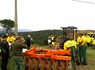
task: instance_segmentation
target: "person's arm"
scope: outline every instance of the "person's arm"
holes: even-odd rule
[[[20,47],[23,48],[27,48],[28,50],[28,46],[22,43],[20,43]]]
[[[64,48],[63,46],[64,50],[67,50],[67,46],[65,42],[64,44]]]

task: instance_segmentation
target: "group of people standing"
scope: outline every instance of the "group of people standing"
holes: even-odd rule
[[[77,64],[78,65],[82,64],[82,65],[87,65],[87,54],[86,53],[87,52],[87,46],[89,46],[87,44],[89,42],[89,40],[85,34],[80,34],[77,36],[77,40],[74,40],[72,37],[68,37],[68,38],[67,37],[65,41],[63,41],[63,44],[61,43],[61,45],[59,43],[60,49],[68,50],[69,49],[73,50],[71,52],[72,53],[72,59],[74,63],[76,61],[75,66]],[[53,45],[53,40],[52,39],[54,39],[54,36],[51,33],[50,36],[48,37],[48,42],[50,47],[53,45],[53,48],[55,45]],[[49,41],[49,37],[51,41]],[[61,45],[63,45],[61,46]],[[49,42],[50,42],[50,43]],[[63,47],[62,47],[63,46]]]
[[[12,70],[25,70],[25,66],[24,61],[22,55],[22,49],[25,48],[29,49],[31,46],[31,41],[33,41],[33,37],[32,39],[31,35],[28,35],[25,40],[23,37],[24,36],[17,36],[14,34],[15,35],[11,35],[5,34],[7,35],[3,35],[0,40],[0,45],[2,56],[2,70],[7,70],[7,65],[10,53],[12,52],[12,56],[11,56],[13,68]],[[79,34],[77,38],[77,40],[75,40],[70,37],[71,38],[66,38],[65,42],[64,40],[63,43],[60,48],[65,50],[72,49],[72,57],[73,63],[76,59],[74,58],[77,58],[77,60],[76,64],[81,65],[79,64],[87,65],[87,57],[86,53],[87,49],[87,44],[89,41],[85,35],[81,34]],[[51,33],[48,37],[48,42],[49,46],[51,49],[55,49],[55,38],[53,34]]]
[[[87,56],[86,51],[87,53],[87,48],[88,44],[87,46],[88,40],[85,34],[83,35],[84,34],[80,34],[77,39],[78,44],[79,52],[80,63],[84,65],[87,65]]]
[[[5,34],[7,35],[2,35],[0,38],[0,46],[1,50],[0,48],[1,52],[2,60],[1,69],[3,70],[7,70],[7,66],[9,58],[12,60],[12,69],[9,70],[25,70],[25,66],[24,61],[22,56],[23,52],[22,51],[24,48],[29,49],[31,46],[31,40],[33,40],[29,34],[25,40],[22,36],[16,36],[15,34],[11,35]]]

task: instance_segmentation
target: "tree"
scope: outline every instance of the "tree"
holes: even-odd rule
[[[3,19],[5,20],[0,20],[0,26],[4,28],[6,33],[9,33],[11,29],[15,26],[15,22],[13,20],[7,19]]]

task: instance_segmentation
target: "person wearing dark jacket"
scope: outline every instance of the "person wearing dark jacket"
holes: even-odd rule
[[[31,37],[32,36],[28,35],[25,41],[26,41],[26,45],[30,48],[31,44]]]
[[[3,70],[7,70],[7,67],[9,55],[9,46],[7,41],[6,40],[6,36],[3,36],[1,41],[0,42],[1,52],[2,58],[2,62],[1,69]]]

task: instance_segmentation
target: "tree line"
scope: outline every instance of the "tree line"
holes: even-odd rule
[[[40,30],[42,31],[38,31],[24,32],[19,32],[18,35],[24,34],[23,35],[23,37],[26,38],[28,36],[26,35],[31,35],[31,36],[34,40],[34,44],[44,45],[48,45],[48,44],[47,40],[49,35],[52,33],[55,37],[56,38],[64,33],[62,33],[62,30]]]

